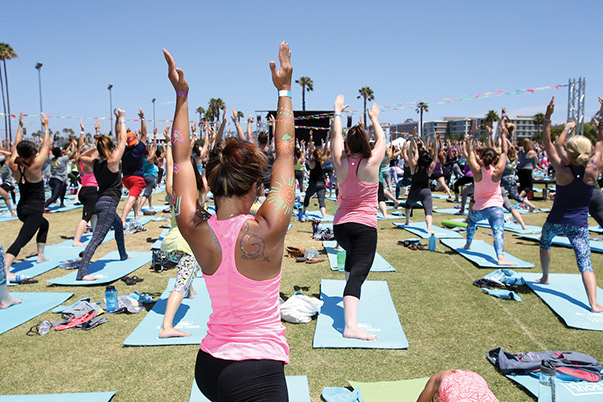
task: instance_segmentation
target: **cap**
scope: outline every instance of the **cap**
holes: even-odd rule
[[[127,145],[130,146],[136,145],[138,141],[136,136],[135,133],[131,132],[128,132],[127,135]]]

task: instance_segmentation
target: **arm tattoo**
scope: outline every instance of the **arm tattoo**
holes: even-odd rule
[[[295,200],[295,178],[291,177],[287,179],[282,174],[282,181],[277,180],[275,185],[272,186],[267,198],[267,202],[278,209],[282,208],[285,214],[290,214],[293,208]]]
[[[249,233],[249,225],[246,221],[245,226],[245,231],[240,241],[239,248],[242,253],[241,258],[248,260],[255,260],[259,258],[263,259],[263,261],[270,262],[269,258],[265,256],[264,251],[265,253],[266,244],[263,238],[254,234]]]
[[[183,135],[178,129],[174,129],[173,131],[172,138],[172,143],[175,144],[178,142],[184,142],[184,138]]]
[[[285,134],[280,141],[277,146],[279,153],[287,154],[291,152],[292,150],[293,139],[290,135],[286,134]]]

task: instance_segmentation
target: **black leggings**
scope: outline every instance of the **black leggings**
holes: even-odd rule
[[[102,196],[98,198],[95,207],[95,212],[97,215],[97,223],[92,238],[83,253],[82,259],[77,276],[77,280],[80,280],[87,275],[87,268],[93,255],[104,239],[111,227],[113,227],[121,261],[128,258],[125,247],[124,238],[124,230],[121,218],[117,215],[116,210],[119,201],[109,196]]]
[[[16,204],[16,200],[15,187],[12,185],[8,183],[2,183],[2,185],[0,185],[0,187],[6,191],[6,192],[11,194],[12,201],[15,205]]]
[[[589,207],[589,212],[591,216],[595,219],[599,226],[603,227],[603,194],[601,190],[594,190]]]
[[[349,222],[333,226],[335,237],[340,246],[346,250],[346,255],[345,270],[349,275],[344,291],[344,296],[353,296],[359,299],[361,294],[361,287],[369,272],[373,262],[376,251],[377,241],[377,232],[376,228],[353,222]]]
[[[51,178],[49,183],[51,190],[51,197],[45,202],[44,207],[46,208],[55,202],[60,198],[61,205],[64,205],[64,200],[66,188],[66,183],[56,178]]]
[[[456,180],[453,186],[453,191],[456,196],[460,193],[460,187],[463,185],[467,185],[473,183],[474,178],[466,175]]]
[[[199,349],[196,361],[195,372],[195,378],[197,385],[203,394],[212,402],[258,401],[275,402],[288,402],[288,397],[287,387],[284,372],[284,362],[272,360],[250,360],[234,361],[218,359]]]
[[[23,223],[16,240],[13,243],[6,252],[16,257],[20,251],[33,237],[37,230],[36,243],[46,243],[49,226],[49,222],[43,217],[43,211],[29,207],[17,207],[17,213],[18,217]]]
[[[78,195],[79,202],[83,204],[83,210],[82,219],[88,223],[95,212],[95,205],[98,197],[97,194],[97,188],[94,186],[86,186],[81,188],[80,189]]]
[[[304,171],[302,170],[296,170],[294,171],[295,175],[295,179],[298,181],[299,185],[299,189],[301,193],[302,192],[304,191]]]
[[[306,192],[303,205],[304,205],[304,209],[308,207],[310,202],[310,198],[316,193],[318,197],[319,205],[321,208],[325,208],[325,203],[326,187],[323,179],[318,181],[310,181],[306,190]]]
[[[517,171],[517,175],[519,180],[519,192],[521,193],[522,191],[526,193],[526,194],[531,191],[532,191],[533,185],[532,169],[520,169]]]

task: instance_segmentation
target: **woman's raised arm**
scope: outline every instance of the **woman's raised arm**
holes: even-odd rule
[[[342,163],[347,160],[342,132],[342,112],[349,106],[344,104],[344,96],[340,94],[336,98],[334,106],[334,116],[331,131],[331,150],[332,160],[335,170],[341,169]],[[303,154],[303,145],[302,147],[302,156]]]

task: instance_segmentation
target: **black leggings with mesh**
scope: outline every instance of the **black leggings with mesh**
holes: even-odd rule
[[[16,239],[6,252],[16,257],[20,251],[33,237],[37,231],[36,242],[39,243],[46,243],[49,226],[49,222],[43,217],[43,211],[37,208],[25,207],[17,207],[17,216],[23,223],[23,224]]]
[[[128,258],[125,247],[124,236],[124,230],[121,218],[117,215],[116,210],[119,200],[113,198],[109,196],[102,196],[98,198],[95,207],[95,212],[97,216],[97,223],[92,238],[84,251],[79,269],[78,268],[77,280],[82,280],[83,277],[87,275],[87,268],[93,255],[104,239],[109,230],[113,227],[121,261]]]

